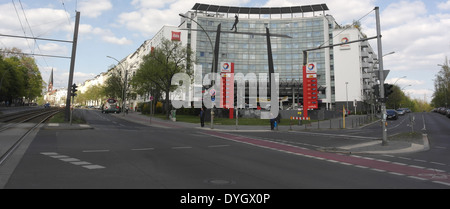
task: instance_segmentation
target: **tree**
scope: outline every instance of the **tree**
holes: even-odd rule
[[[101,100],[105,98],[104,87],[99,85],[94,85],[89,88],[84,92],[83,93],[79,93],[77,97],[75,99],[77,103],[84,103],[86,106],[88,101],[94,101],[96,105],[100,105],[99,100]]]
[[[105,96],[121,100],[123,101],[124,79],[125,75],[121,75],[125,72],[122,73],[122,69],[115,66],[108,71],[109,76],[105,82],[104,90],[104,94]]]
[[[433,107],[447,107],[450,103],[450,71],[447,59],[446,60],[446,61],[442,66],[441,70],[436,74],[436,79],[435,77],[434,82],[435,90],[433,94],[433,98],[431,102]]]
[[[30,102],[34,100],[42,94],[42,89],[45,87],[39,70],[35,62],[34,58],[21,55],[21,51],[15,47],[11,49],[7,49],[1,50],[3,55],[0,55],[0,101],[7,101],[10,103],[15,103]],[[21,100],[25,97],[25,101]]]
[[[401,91],[400,87],[396,85],[393,85],[392,91],[393,90],[392,94],[388,96],[386,104],[386,107],[389,109],[397,109],[401,107],[407,107],[405,106],[410,100],[410,98],[405,95],[403,91]]]
[[[164,110],[168,119],[169,117],[169,106],[170,100],[169,96],[170,92],[174,90],[176,87],[171,85],[171,78],[177,73],[184,72],[188,74],[191,72],[186,72],[186,69],[190,69],[191,66],[192,54],[189,48],[181,46],[181,42],[171,41],[167,39],[163,39],[161,45],[153,50],[151,54],[144,56],[143,61],[136,73],[132,81],[132,82],[139,91],[146,91],[155,90],[159,92],[163,92],[165,96]]]

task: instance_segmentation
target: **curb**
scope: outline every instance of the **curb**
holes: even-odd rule
[[[405,148],[392,149],[382,150],[390,147],[388,146],[383,147],[379,145],[383,142],[380,141],[366,142],[354,145],[345,146],[339,147],[328,148],[318,149],[319,151],[328,152],[347,154],[396,154],[411,153],[425,151],[429,150],[429,141],[427,135],[428,134],[422,134],[422,138],[423,144],[411,143],[409,147]],[[359,151],[356,149],[366,147],[370,147],[377,146],[380,148],[377,150],[361,150]]]

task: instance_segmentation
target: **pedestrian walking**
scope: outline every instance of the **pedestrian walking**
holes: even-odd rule
[[[271,130],[274,130],[275,124],[276,119],[272,113],[270,113],[270,122]]]
[[[199,116],[200,116],[201,127],[205,127],[204,126],[205,112],[202,106]]]

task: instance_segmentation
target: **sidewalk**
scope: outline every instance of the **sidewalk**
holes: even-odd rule
[[[201,130],[210,130],[228,132],[272,132],[276,131],[281,132],[302,131],[309,130],[332,129],[339,130],[342,124],[342,118],[337,118],[318,122],[314,122],[308,125],[298,125],[298,121],[292,121],[296,124],[288,125],[283,124],[274,130],[270,130],[270,125],[268,122],[267,126],[240,125],[219,125],[215,124],[212,130],[210,125],[205,125],[205,127],[200,127],[200,120],[199,123],[176,122],[168,120],[163,120],[158,118],[152,117],[150,122],[150,117],[143,115],[138,112],[130,112],[126,115],[120,114],[115,116],[120,118],[145,125],[164,128],[193,128]],[[357,153],[374,154],[395,154],[415,152],[424,151],[429,149],[429,145],[427,135],[417,135],[413,138],[391,136],[388,140],[387,145],[382,145],[381,139],[356,144],[347,146],[327,148],[321,149],[321,151],[328,152],[346,153],[351,154]],[[346,123],[351,125],[353,120],[353,126],[346,126],[346,129],[356,129],[370,124],[361,124],[362,118],[367,116],[352,115],[346,118]],[[377,121],[371,122],[376,124]]]

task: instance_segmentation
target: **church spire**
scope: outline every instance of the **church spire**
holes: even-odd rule
[[[52,69],[49,80],[48,85],[48,92],[50,92],[50,94],[53,90],[53,67]]]

